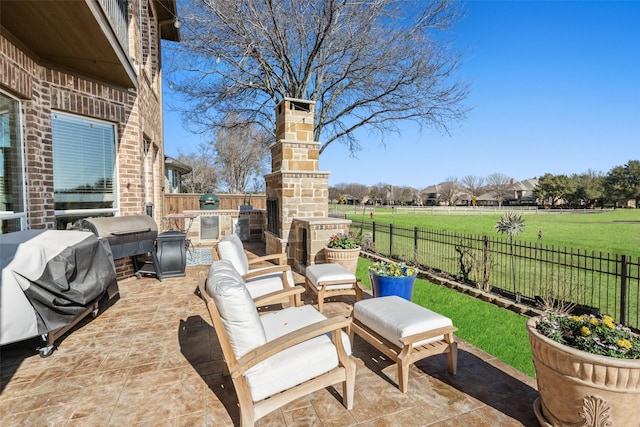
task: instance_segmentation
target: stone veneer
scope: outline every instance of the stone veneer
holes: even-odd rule
[[[320,143],[314,140],[315,103],[311,101],[286,98],[276,106],[276,142],[270,147],[272,158],[272,173],[265,175],[267,200],[277,200],[279,224],[278,231],[268,226],[265,235],[267,253],[287,253],[288,263],[303,272],[305,266],[324,260],[322,249],[331,236],[337,232],[347,232],[351,221],[332,219],[328,218],[328,180],[329,172],[319,171],[319,151]],[[306,259],[302,259],[303,251],[303,229],[307,230],[306,245]]]

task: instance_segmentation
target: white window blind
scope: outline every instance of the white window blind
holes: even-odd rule
[[[60,113],[53,113],[52,119],[53,158],[54,174],[54,198],[56,210],[101,209],[113,208],[116,200],[115,129],[113,124]]]

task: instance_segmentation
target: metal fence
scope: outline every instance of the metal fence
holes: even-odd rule
[[[611,315],[621,323],[640,330],[640,259],[624,255],[589,251],[572,248],[561,248],[499,237],[459,234],[445,231],[406,227],[353,220],[351,230],[355,232],[361,231],[366,240],[365,249],[395,259],[414,264],[442,275],[447,275],[513,299],[534,306],[544,299],[577,304],[576,309],[583,312],[598,312]]]

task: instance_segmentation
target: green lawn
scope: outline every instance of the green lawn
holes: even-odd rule
[[[418,279],[415,286],[413,302],[450,317],[459,330],[456,335],[528,375],[534,377],[532,358],[525,325],[528,318],[447,288]],[[549,213],[542,211],[523,212],[525,223],[524,231],[517,239],[536,242],[539,230],[542,234],[541,244],[550,246],[640,257],[640,209],[618,209],[614,211],[583,213]],[[424,210],[420,213],[414,213],[412,209],[404,210],[376,209],[372,220],[369,216],[369,210],[355,214],[351,206],[347,218],[358,221],[374,221],[381,224],[393,224],[405,227],[444,230],[455,233],[494,236],[499,238],[494,228],[501,215],[500,213],[487,213],[447,214],[445,210]],[[371,287],[366,267],[372,263],[362,257],[359,262],[357,275],[365,286]]]
[[[524,231],[517,240],[536,242],[539,230],[542,234],[541,244],[556,247],[570,247],[590,251],[617,254],[624,254],[640,258],[640,209],[616,209],[618,210],[593,213],[564,214],[557,213],[553,214],[535,211],[523,214],[525,221]],[[413,214],[413,210],[408,210],[404,213],[390,214],[388,209],[377,208],[372,220],[368,214],[349,214],[347,218],[358,221],[374,221],[381,224],[393,224],[406,227],[416,227],[428,229],[443,230],[456,233],[497,236],[494,227],[501,215],[493,213],[481,214],[446,214],[446,210],[436,210],[430,215],[428,208],[423,213]]]
[[[535,377],[530,347],[525,326],[527,318],[510,311],[421,279],[417,279],[414,291],[413,302],[452,319],[454,325],[459,329],[455,334],[461,338],[531,377]],[[361,257],[358,264],[357,276],[367,288],[371,288],[367,268],[372,262]]]

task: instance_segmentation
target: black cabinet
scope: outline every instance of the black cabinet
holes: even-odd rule
[[[186,262],[186,233],[178,231],[169,231],[158,234],[157,239],[157,246],[156,251],[162,277],[174,277],[185,276]]]

